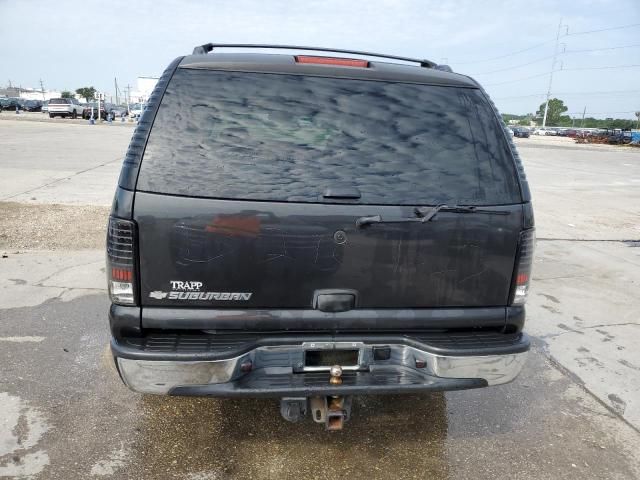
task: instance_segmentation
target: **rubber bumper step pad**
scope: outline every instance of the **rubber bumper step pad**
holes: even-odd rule
[[[378,367],[370,371],[356,372],[347,372],[342,376],[343,382],[340,386],[329,384],[329,372],[289,373],[275,373],[271,370],[257,369],[235,381],[227,383],[177,387],[170,391],[170,395],[236,397],[271,397],[294,396],[388,394],[469,389],[488,386],[484,379],[465,379],[443,378],[428,375],[407,367],[400,366]]]

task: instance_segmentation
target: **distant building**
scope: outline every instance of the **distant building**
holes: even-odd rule
[[[31,89],[23,89],[20,95],[21,98],[32,100],[49,100],[52,98],[60,98],[61,94],[61,91],[47,90],[43,92],[39,90]]]
[[[16,87],[8,87],[6,88],[0,88],[0,97],[18,97],[20,92],[20,89]]]
[[[62,95],[60,91],[48,90],[43,91],[39,89],[16,87],[11,87],[7,88],[0,88],[0,96],[5,97],[13,97],[22,98],[26,100],[48,100],[52,98],[58,98]]]
[[[142,103],[146,102],[154,89],[159,77],[147,76],[138,76],[136,82],[136,90],[132,90],[130,94],[130,101],[134,103]]]

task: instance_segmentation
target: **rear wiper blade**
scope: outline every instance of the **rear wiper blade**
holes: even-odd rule
[[[430,221],[436,216],[438,212],[465,213],[474,213],[496,215],[509,215],[511,211],[505,210],[498,210],[484,209],[473,206],[462,206],[458,205],[450,206],[445,204],[441,204],[433,207],[416,207],[413,212],[424,222]]]
[[[376,223],[400,223],[415,222],[424,223],[432,221],[439,212],[445,212],[469,214],[476,213],[480,214],[503,215],[508,215],[511,213],[506,210],[496,210],[484,209],[473,206],[451,206],[444,204],[431,207],[416,207],[414,210],[416,217],[384,219],[379,215],[375,215],[359,217],[356,221],[356,227],[361,228]]]
[[[360,228],[369,225],[376,223],[383,223],[387,224],[394,223],[423,222],[423,218],[417,217],[402,218],[382,219],[380,215],[373,215],[371,216],[367,216],[359,217],[356,221],[356,227]]]

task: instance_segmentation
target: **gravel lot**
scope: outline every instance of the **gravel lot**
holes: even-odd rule
[[[640,303],[637,288],[640,278],[640,150],[602,146],[576,145],[564,138],[542,137],[517,140],[533,190],[538,240],[526,329],[535,340],[523,373],[514,383],[501,387],[424,396],[358,398],[354,407],[354,417],[341,434],[327,434],[311,422],[294,425],[280,419],[276,402],[269,400],[223,400],[140,396],[122,386],[109,359],[104,270],[104,227],[123,154],[132,130],[70,123],[4,119],[0,129],[0,301],[0,478],[58,479],[81,478],[208,480],[238,478],[427,478],[640,479]]]
[[[61,250],[98,249],[103,247],[105,240],[105,230],[110,208],[101,206],[92,206],[44,205],[24,204],[13,202],[0,202],[0,250]]]

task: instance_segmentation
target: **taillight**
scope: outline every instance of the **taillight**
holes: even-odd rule
[[[518,244],[516,260],[516,264],[513,276],[511,303],[513,305],[524,305],[527,299],[531,276],[535,239],[535,229],[531,229],[521,232]]]
[[[136,266],[135,257],[135,249],[136,227],[134,222],[110,217],[108,226],[107,241],[107,270],[109,294],[113,303],[124,305],[132,305],[136,304],[135,286],[136,282],[135,277]]]

